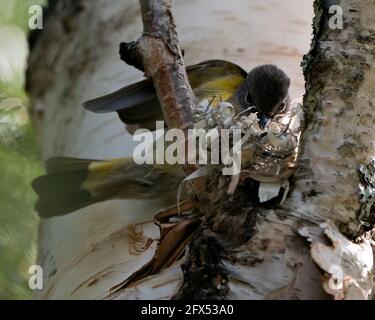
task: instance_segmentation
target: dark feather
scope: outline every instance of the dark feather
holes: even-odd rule
[[[154,129],[155,121],[164,119],[162,112],[161,107],[152,84],[149,80],[144,80],[125,87],[113,93],[84,103],[84,108],[90,111],[98,113],[114,112],[118,112],[120,118],[124,123],[131,124],[137,124],[144,128]],[[230,75],[245,80],[247,73],[237,65],[227,61],[221,60],[209,60],[186,68],[189,80],[195,94],[199,100],[203,99],[208,95],[216,94],[216,90],[214,81],[221,78]],[[237,87],[229,89],[230,94],[234,94]]]
[[[37,178],[32,182],[32,186],[39,197],[35,209],[41,218],[49,218],[69,213],[99,201],[99,199],[92,196],[90,192],[82,188],[82,183],[87,179],[88,173],[87,169],[90,162],[87,162],[85,167],[81,164],[82,167],[78,170],[76,169],[69,172],[67,168],[58,172],[54,172]]]
[[[70,171],[68,172],[77,171],[82,171],[87,172],[89,165],[94,162],[101,162],[101,161],[90,159],[71,158],[67,157],[55,157],[48,159],[45,163],[46,173],[58,173],[65,172]]]

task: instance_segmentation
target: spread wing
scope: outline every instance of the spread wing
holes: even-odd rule
[[[157,120],[163,120],[163,114],[152,83],[148,80],[144,80],[123,88],[108,95],[92,100],[88,101],[83,104],[84,108],[90,111],[97,113],[118,112],[120,119],[127,124],[137,124],[141,127],[146,128],[153,129]],[[208,97],[216,96],[220,96],[225,100],[229,99],[237,90],[241,84],[246,79],[247,73],[242,68],[235,64],[224,60],[210,60],[191,66],[187,67],[187,74],[194,93],[200,101]]]

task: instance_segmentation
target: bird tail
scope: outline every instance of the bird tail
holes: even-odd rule
[[[131,158],[114,159],[106,161],[70,158],[52,158],[46,162],[46,175],[36,178],[32,183],[32,187],[39,196],[35,209],[41,218],[48,218],[65,215],[72,212],[95,203],[111,199],[151,199],[170,200],[176,196],[176,191],[179,185],[184,178],[184,173],[180,166],[162,165],[136,165]]]
[[[54,216],[60,216],[79,209],[99,201],[99,197],[92,194],[84,185],[89,176],[89,169],[91,164],[98,163],[94,160],[87,160],[64,158],[54,158],[46,161],[46,168],[47,174],[37,178],[32,182],[32,187],[39,197],[35,209],[41,218],[50,218]]]

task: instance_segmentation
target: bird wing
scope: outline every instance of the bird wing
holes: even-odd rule
[[[108,95],[92,100],[88,101],[83,104],[84,108],[90,111],[98,113],[103,113],[116,111],[123,122],[129,124],[138,124],[140,127],[153,129],[155,121],[164,119],[161,108],[152,83],[148,80],[144,80],[123,88]],[[246,78],[247,74],[242,68],[235,64],[224,60],[209,60],[186,68],[188,77],[194,93],[200,101],[213,96],[221,96],[224,101],[232,96]]]
[[[213,96],[220,96],[223,100],[227,100],[237,91],[239,87],[246,78],[247,74],[245,70],[233,63],[223,60],[208,60],[192,66],[187,67],[187,74],[194,93],[197,98],[200,101]]]

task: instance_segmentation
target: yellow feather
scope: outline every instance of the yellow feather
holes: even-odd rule
[[[96,184],[101,183],[104,179],[109,177],[111,173],[122,167],[126,170],[126,166],[132,162],[132,159],[128,158],[119,158],[117,159],[113,159],[105,161],[101,161],[93,162],[89,165],[88,170],[88,176],[83,185],[84,189],[92,191],[95,188]]]
[[[234,95],[237,90],[241,84],[245,80],[241,75],[235,74],[237,75],[229,75],[225,76],[206,82],[200,86],[194,89],[195,94],[200,101],[204,100],[213,96],[219,96],[225,101]]]

